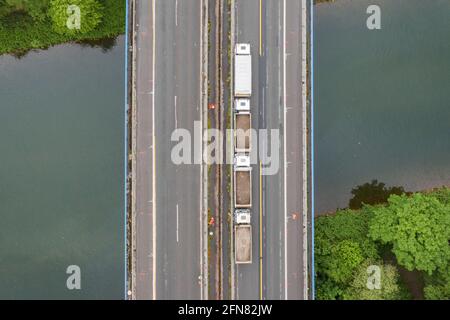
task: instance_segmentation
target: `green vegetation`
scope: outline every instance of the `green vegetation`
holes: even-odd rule
[[[450,268],[448,267],[441,269],[435,272],[433,276],[425,276],[425,283],[424,294],[426,299],[435,300],[450,300]]]
[[[348,300],[389,300],[406,299],[409,297],[406,291],[400,284],[399,274],[397,269],[395,266],[388,264],[384,264],[382,261],[366,260],[357,267],[354,273],[354,276],[345,291],[343,291],[343,299]],[[368,268],[373,265],[380,266],[381,282],[380,289],[371,290],[367,288]]]
[[[71,35],[79,33],[81,34],[85,34],[95,29],[102,20],[103,12],[103,8],[97,0],[52,0],[50,4],[49,15],[51,18],[54,30],[60,34],[67,34]],[[79,22],[80,22],[78,28],[77,27],[76,19],[68,19],[68,13],[73,16],[77,14],[77,10],[72,8],[74,5],[78,7],[80,17]]]
[[[379,207],[372,209],[374,213],[374,217],[370,223],[370,228],[369,233],[372,239],[378,240],[382,243],[392,245],[392,251],[395,255],[399,264],[411,271],[415,269],[426,272],[430,274],[438,268],[444,268],[449,265],[450,259],[450,249],[449,245],[450,233],[450,206],[440,202],[439,200],[432,196],[417,193],[410,197],[393,195],[389,198],[388,205]]]
[[[73,41],[83,43],[92,43],[97,40],[112,38],[124,33],[125,27],[125,16],[126,2],[117,0],[0,0],[0,48],[0,54],[12,54],[20,56],[33,49],[43,49],[58,44]],[[73,17],[77,12],[71,5],[76,5],[80,10],[79,28],[76,27],[76,23]],[[69,28],[67,25],[75,27]]]
[[[373,181],[352,190],[353,195],[361,200],[352,203],[360,209],[354,210],[350,209],[340,210],[333,215],[321,216],[316,219],[315,242],[316,298],[324,300],[333,299],[346,300],[367,299],[371,300],[380,299],[407,299],[411,297],[400,275],[400,267],[410,270],[420,271],[424,284],[423,292],[426,299],[450,299],[450,188],[443,188],[428,192],[410,194],[406,193],[399,194],[402,188],[385,188],[384,184]],[[380,269],[381,289],[369,289],[367,285],[370,274],[368,266],[376,266]],[[370,188],[374,191],[375,204],[367,204],[367,195],[371,194]],[[387,199],[382,203],[383,198]]]

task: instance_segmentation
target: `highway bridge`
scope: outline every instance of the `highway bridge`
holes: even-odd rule
[[[205,163],[176,165],[171,161],[172,133],[176,128],[183,128],[193,133],[195,121],[207,129],[208,55],[208,27],[210,19],[223,19],[226,15],[211,18],[207,0],[130,0],[130,17],[131,100],[131,193],[129,244],[130,264],[129,279],[131,299],[208,299],[208,267],[208,236],[207,167]],[[280,168],[275,174],[265,176],[259,163],[253,167],[253,246],[254,258],[252,264],[236,266],[230,254],[222,262],[222,271],[232,265],[230,288],[226,288],[233,299],[309,299],[310,295],[308,238],[310,230],[308,199],[309,191],[308,176],[309,162],[307,129],[308,125],[306,63],[306,23],[310,0],[230,0],[230,21],[220,21],[230,25],[231,44],[239,42],[250,43],[253,51],[253,64],[252,127],[256,129],[279,129],[281,141],[279,152]],[[228,243],[233,238],[229,235],[223,238]],[[223,70],[227,76],[233,70]],[[203,150],[204,142],[197,141]]]

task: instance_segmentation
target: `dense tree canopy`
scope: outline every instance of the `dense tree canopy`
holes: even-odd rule
[[[378,256],[376,244],[372,240],[367,237],[369,229],[368,223],[371,217],[371,212],[367,210],[354,211],[352,210],[339,210],[336,214],[328,216],[322,216],[317,218],[315,223],[317,231],[315,235],[315,248],[316,256],[318,256],[317,263],[321,263],[321,258],[329,255],[332,246],[343,240],[351,240],[358,243],[363,253],[365,258],[377,258]]]
[[[316,290],[315,299],[320,300],[336,300],[342,298],[343,293],[345,289],[342,285],[336,283],[327,277],[322,276],[318,275],[316,278]]]
[[[107,39],[111,39],[124,32],[125,28],[125,19],[126,5],[125,1],[109,0],[0,0],[0,55],[6,53],[20,57],[30,50],[39,48],[44,49],[57,44],[74,41],[93,44],[95,42],[104,48],[103,44]]]
[[[426,299],[433,300],[450,300],[450,266],[445,267],[447,268],[440,269],[435,272],[432,277],[426,277],[426,285],[424,289],[424,294]]]
[[[392,251],[395,255],[399,264],[410,270],[416,269],[430,274],[438,268],[444,268],[448,266],[450,262],[450,248],[449,244],[450,234],[450,206],[443,203],[433,196],[418,193],[411,196],[398,196],[394,195],[390,197],[388,206],[380,206],[372,208],[374,216],[370,223],[369,234],[375,240],[379,240],[383,243],[391,243],[393,247]]]
[[[358,266],[348,287],[343,293],[343,299],[348,300],[398,300],[406,297],[399,283],[399,274],[397,269],[394,265],[384,264],[380,261],[365,260],[363,263]],[[373,265],[378,266],[380,271],[380,288],[371,288],[369,289],[367,285],[370,274],[368,272],[368,268]]]
[[[382,199],[387,193],[392,193],[386,203],[368,206],[366,201],[357,201],[363,208],[356,210],[339,210],[334,214],[316,218],[315,231],[316,298],[324,300],[337,299],[410,299],[409,295],[396,267],[400,265],[410,270],[422,271],[415,276],[415,284],[421,288],[425,285],[423,293],[426,299],[450,299],[450,188],[444,188],[422,193],[396,195],[403,188],[386,189],[384,184],[372,181],[358,189],[354,194],[358,199],[364,199],[367,191],[374,188],[380,192],[375,198]],[[368,290],[367,285],[367,267],[373,264],[381,267],[381,290]],[[392,260],[393,255],[397,258]]]
[[[46,17],[47,10],[49,2],[49,0],[2,0],[0,3],[0,16],[4,16],[10,14],[20,12],[27,14],[35,20],[39,21],[43,21]]]
[[[358,243],[351,240],[343,240],[334,245],[331,246],[331,253],[329,259],[325,259],[324,263],[324,267],[323,271],[329,278],[338,283],[346,283],[352,276],[352,274],[356,267],[358,267],[364,259],[361,249]]]
[[[425,299],[430,300],[450,300],[450,282],[445,283],[447,284],[441,285],[429,285],[424,288],[424,291]]]
[[[352,277],[354,270],[366,259],[379,259],[377,247],[373,240],[367,238],[368,230],[368,223],[370,216],[367,211],[340,210],[334,215],[318,217],[316,221],[315,246],[315,257],[317,286],[316,295],[317,299],[329,300],[332,299],[342,299],[342,295]]]

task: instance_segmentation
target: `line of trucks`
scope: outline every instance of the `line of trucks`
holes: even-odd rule
[[[252,93],[252,61],[250,44],[238,43],[235,48],[234,57],[234,163],[233,168],[234,188],[234,222],[235,264],[248,264],[252,262],[252,234],[251,219],[252,197],[252,171],[250,159],[251,143],[251,115],[250,100]]]

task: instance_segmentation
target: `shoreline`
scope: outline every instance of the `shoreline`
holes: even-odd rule
[[[62,34],[55,31],[53,24],[47,12],[43,20],[34,20],[28,14],[21,11],[13,11],[8,15],[0,16],[0,37],[2,40],[0,43],[0,56],[9,55],[19,58],[34,50],[46,50],[54,46],[69,43],[101,43],[125,34],[125,21],[126,17],[125,2],[116,2],[113,0],[105,0],[103,3],[102,18],[101,22],[92,30],[86,33]]]
[[[421,190],[415,191],[406,191],[406,189],[404,193],[408,196],[419,193],[424,194],[429,194],[443,189],[448,188],[450,189],[450,185],[441,185],[443,186],[439,186]],[[315,219],[322,217],[332,216],[336,215],[339,211],[350,210],[354,211],[356,212],[362,210],[360,209],[350,209],[348,205],[347,206],[342,208],[338,208],[333,211],[327,211],[319,213],[315,215]],[[388,203],[386,202],[384,203],[380,203],[376,205],[384,205]]]
[[[116,35],[102,38],[91,39],[89,38],[81,40],[70,40],[62,42],[49,45],[45,47],[33,48],[28,49],[25,51],[3,52],[5,53],[0,52],[0,58],[4,56],[10,56],[15,58],[20,59],[24,57],[33,52],[46,51],[50,49],[58,46],[67,45],[78,45],[82,47],[86,47],[97,48],[104,50],[109,50],[113,48],[118,38],[125,35],[125,33],[121,33]]]

